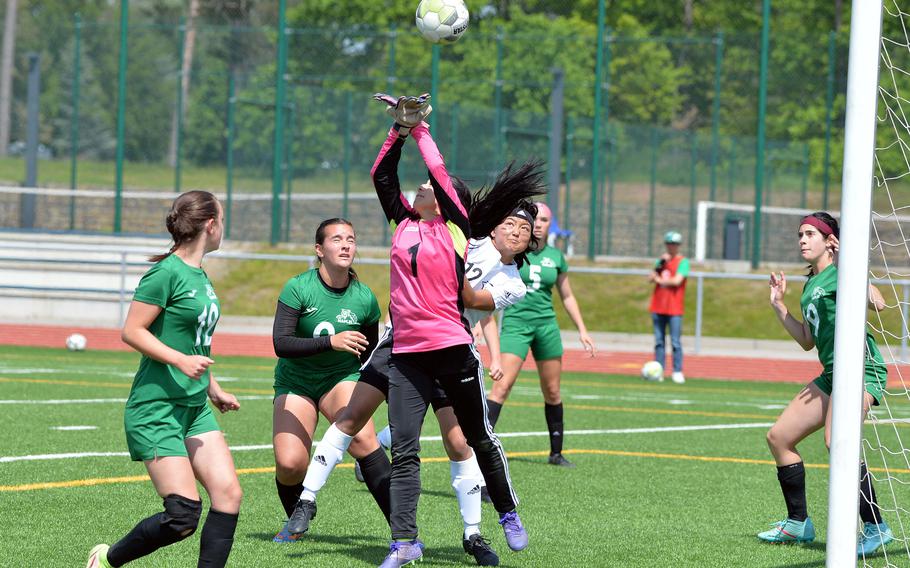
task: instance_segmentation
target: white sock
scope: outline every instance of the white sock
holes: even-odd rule
[[[391,439],[390,427],[388,425],[377,433],[377,438],[382,447],[386,449],[386,450],[390,450],[392,444]]]
[[[315,501],[316,494],[325,484],[329,476],[337,464],[341,462],[344,454],[350,445],[353,437],[345,434],[332,424],[328,429],[322,439],[316,447],[303,482],[304,490],[300,498],[304,500]]]
[[[484,480],[475,455],[468,459],[460,462],[450,461],[450,471],[452,483],[463,520],[465,538],[480,532],[479,526],[481,521],[481,499],[480,490]]]

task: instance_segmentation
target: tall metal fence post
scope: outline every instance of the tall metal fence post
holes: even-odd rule
[[[549,155],[548,159],[549,165],[548,179],[549,191],[547,202],[552,212],[553,218],[558,219],[560,202],[561,163],[562,154],[564,109],[564,70],[558,67],[551,68],[553,80],[550,101]]]
[[[349,89],[345,94],[344,142],[343,153],[343,195],[342,218],[348,218],[349,212],[350,178],[351,162],[352,130],[353,98],[353,93]]]
[[[612,238],[614,223],[614,201],[616,173],[618,149],[617,138],[614,134],[611,138],[608,126],[607,131],[607,165],[606,163],[608,181],[607,192],[606,236],[606,254],[612,254]]]
[[[825,146],[823,168],[823,190],[822,209],[827,211],[829,202],[830,170],[830,162],[833,114],[834,85],[835,81],[836,61],[836,32],[830,31],[828,37],[828,66],[826,86],[826,111],[825,134]]]
[[[704,278],[700,273],[697,279],[696,313],[695,332],[695,342],[694,353],[696,354],[700,353],[701,346],[703,317],[704,299]]]
[[[121,0],[119,57],[118,58],[118,87],[117,110],[116,145],[115,185],[113,233],[120,233],[122,224],[123,167],[125,146],[125,123],[126,89],[128,26],[129,0]]]
[[[613,207],[613,199],[614,175],[610,164],[615,163],[614,156],[616,148],[612,141],[616,138],[610,138],[610,91],[611,75],[610,66],[612,55],[612,46],[611,29],[607,27],[605,31],[604,60],[603,72],[604,77],[602,126],[606,145],[606,163],[605,170],[608,183],[607,208],[606,219],[607,247],[609,251],[612,237]],[[603,182],[599,180],[600,193],[599,198],[600,202],[597,232],[597,252],[600,253],[602,240],[601,229],[603,222]]]
[[[717,172],[719,157],[719,132],[722,73],[724,46],[724,32],[718,32],[715,37],[715,62],[714,95],[712,103],[712,128],[710,182],[710,201],[715,201],[717,197]],[[714,239],[709,240],[708,257],[714,257],[713,250]],[[709,235],[714,233],[713,216],[709,219],[708,228]]]
[[[273,246],[278,243],[281,233],[281,192],[283,185],[283,177],[282,166],[284,155],[283,149],[284,139],[284,133],[285,79],[287,60],[286,5],[286,0],[279,0],[276,76],[275,78],[276,84],[274,109],[275,113],[272,182],[271,224],[270,242]]]
[[[808,180],[810,172],[810,151],[808,143],[803,143],[803,156],[802,163],[803,167],[801,183],[801,203],[800,207],[804,209],[807,207]]]
[[[689,136],[690,140],[691,150],[690,179],[689,214],[688,233],[687,238],[691,240],[695,234],[696,202],[697,169],[698,145],[696,131],[691,131]]]
[[[574,131],[574,116],[568,116],[566,123],[565,148],[566,148],[565,155],[565,196],[563,213],[562,228],[567,231],[571,231],[570,217],[571,205],[572,168],[574,157],[573,153],[575,136]]]
[[[439,70],[439,66],[441,54],[440,46],[437,42],[432,45],[431,74],[431,99],[435,104],[439,103]],[[435,133],[437,121],[438,113],[432,113],[429,118],[430,130]]]
[[[125,321],[126,307],[126,294],[127,256],[127,252],[120,252],[120,274],[119,297],[119,304],[118,327],[122,326]]]
[[[601,140],[600,133],[601,111],[604,69],[605,9],[605,0],[598,0],[598,8],[595,75],[595,90],[594,113],[592,133],[592,155],[591,178],[590,213],[588,236],[588,258],[593,260],[596,252],[596,236],[598,193],[600,178],[600,152]]]
[[[235,71],[233,67],[229,71],[228,94],[227,116],[226,167],[226,193],[225,216],[225,237],[230,239],[231,228],[233,197],[234,157],[234,143],[236,132],[236,100]]]
[[[451,170],[458,172],[458,140],[460,116],[460,106],[458,102],[455,102],[452,107],[450,129],[450,148],[448,154],[450,156]]]
[[[758,119],[756,145],[755,192],[754,200],[752,253],[751,263],[752,269],[757,269],[761,261],[762,228],[761,224],[762,206],[762,190],[764,185],[765,119],[767,92],[770,14],[770,0],[763,0],[759,88],[758,111]]]
[[[293,156],[293,146],[295,131],[296,117],[295,106],[290,103],[286,117],[287,123],[285,133],[284,156],[283,167],[285,182],[284,235],[284,242],[290,242],[291,238],[292,201],[294,176],[292,154]],[[293,93],[291,98],[293,101]]]
[[[392,22],[388,34],[389,39],[388,64],[386,82],[386,92],[394,96],[395,94],[395,84],[397,80],[396,73],[396,65],[397,67],[396,55],[397,37],[398,37],[396,24]],[[388,246],[389,242],[389,224],[385,220],[383,215],[382,226],[382,246]]]
[[[503,80],[504,28],[498,25],[496,37],[496,73],[494,87],[494,132],[495,154],[495,162],[493,165],[493,170],[497,170],[502,166],[503,160],[503,141],[504,131],[502,101]]]
[[[77,12],[74,16],[74,50],[72,96],[72,112],[70,134],[70,152],[71,156],[70,171],[70,189],[77,190],[77,164],[79,141],[79,113],[81,70],[81,46],[82,24],[81,15]],[[69,206],[69,228],[72,232],[75,228],[75,206],[76,200],[75,195],[71,195]]]
[[[179,49],[177,79],[176,83],[177,87],[175,115],[174,150],[174,193],[180,193],[181,189],[182,165],[182,149],[184,102],[183,98],[184,67],[183,62],[186,46],[186,19],[182,17],[178,26],[178,41]]]
[[[658,144],[658,132],[656,127],[652,127],[650,139],[651,150],[650,171],[650,187],[648,211],[648,227],[647,225],[648,236],[647,240],[648,246],[647,256],[653,255],[653,245],[656,195],[657,162],[658,154],[657,150]]]

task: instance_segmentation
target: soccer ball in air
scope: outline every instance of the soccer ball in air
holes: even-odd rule
[[[416,10],[416,26],[425,39],[434,43],[453,43],[458,40],[467,28],[469,21],[469,12],[463,0],[421,0]]]
[[[648,381],[659,381],[663,380],[663,366],[657,361],[652,360],[645,363],[641,369],[641,374],[642,378]]]
[[[86,349],[87,344],[87,340],[85,336],[81,334],[75,333],[67,337],[66,342],[66,346],[68,350],[73,351],[82,351]]]

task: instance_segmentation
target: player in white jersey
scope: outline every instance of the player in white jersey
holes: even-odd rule
[[[494,381],[502,378],[497,325],[491,314],[521,300],[527,290],[517,270],[528,247],[536,248],[537,244],[532,234],[532,223],[537,211],[533,204],[525,201],[493,230],[488,238],[470,240],[466,257],[464,294],[464,315],[472,328],[479,323],[491,354],[490,374]],[[392,348],[393,336],[391,328],[387,328],[374,351],[361,370],[361,376],[348,405],[324,436],[307,471],[301,501],[309,501],[296,520],[293,516],[287,525],[292,532],[305,532],[315,511],[315,496],[341,459],[352,439],[351,432],[357,434],[388,394],[387,364]],[[498,557],[479,530],[481,505],[480,491],[485,482],[475,455],[461,430],[452,407],[441,388],[437,388],[432,404],[439,423],[446,452],[450,459],[450,474],[464,523],[463,548],[481,565],[498,565]],[[389,434],[387,430],[380,433],[380,440],[389,445]]]

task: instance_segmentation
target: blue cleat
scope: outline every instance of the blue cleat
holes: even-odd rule
[[[528,545],[529,540],[528,535],[522,524],[518,515],[515,511],[504,513],[501,517],[499,523],[503,528],[508,545],[513,551],[519,551],[525,549]]]
[[[278,543],[290,543],[297,542],[303,535],[297,534],[293,534],[288,531],[287,526],[287,522],[285,522],[282,528],[273,538],[273,542]]]
[[[788,518],[771,525],[772,529],[758,534],[757,537],[761,540],[772,543],[811,542],[815,539],[815,530],[811,519],[807,517],[805,521],[798,521]]]
[[[379,568],[396,568],[418,562],[422,559],[422,554],[424,546],[420,540],[416,539],[410,541],[395,541],[390,544],[390,552]]]
[[[893,534],[889,526],[883,521],[879,524],[868,522],[864,523],[862,532],[860,536],[857,548],[857,553],[858,557],[864,557],[870,555],[879,549],[894,540]]]

